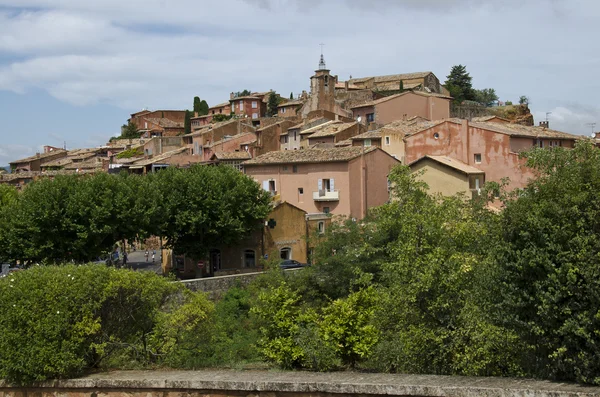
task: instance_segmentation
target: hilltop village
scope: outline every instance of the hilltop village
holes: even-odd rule
[[[163,268],[177,267],[183,277],[223,274],[256,268],[258,260],[276,251],[282,259],[310,262],[311,249],[307,236],[314,231],[323,233],[335,214],[360,221],[370,208],[384,204],[389,200],[388,173],[398,164],[408,165],[414,172],[423,171],[421,178],[429,185],[431,192],[451,195],[462,192],[469,198],[479,195],[485,182],[509,179],[508,190],[524,187],[533,174],[525,167],[519,153],[530,148],[573,147],[583,137],[550,129],[547,121],[533,127],[531,120],[510,119],[487,113],[484,108],[460,113],[464,118],[457,118],[450,94],[433,73],[428,72],[354,78],[343,81],[329,71],[322,55],[318,67],[310,81],[310,91],[286,99],[272,91],[231,93],[228,100],[209,108],[207,114],[187,116],[185,110],[145,110],[132,114],[125,128],[133,128],[137,138],[115,138],[102,147],[72,150],[45,145],[43,153],[11,162],[11,173],[0,175],[0,182],[22,187],[33,180],[68,173],[85,174],[97,172],[147,174],[169,167],[189,167],[194,164],[227,166],[235,168],[252,178],[273,196],[273,209],[262,230],[235,247],[215,247],[210,250],[209,265],[200,270],[185,259],[163,254]]]

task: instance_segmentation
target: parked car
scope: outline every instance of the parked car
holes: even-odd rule
[[[299,261],[293,260],[282,260],[280,263],[280,268],[283,269],[292,269],[305,267],[309,266],[308,264],[297,262]]]

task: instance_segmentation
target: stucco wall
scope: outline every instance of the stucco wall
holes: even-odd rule
[[[366,201],[366,205],[367,209],[385,204],[389,200],[388,183],[388,176],[392,168],[400,163],[384,152],[380,151],[375,151],[365,155],[365,163],[367,168],[366,177],[366,186],[367,190]]]
[[[429,193],[435,194],[440,193],[446,196],[450,196],[462,192],[466,194],[469,193],[469,176],[451,168],[445,166],[427,158],[410,167],[411,171],[416,172],[423,171],[423,175],[418,178],[428,184],[429,188]]]

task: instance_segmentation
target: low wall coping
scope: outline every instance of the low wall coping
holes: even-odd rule
[[[23,390],[52,388],[57,389],[119,389],[126,392],[137,390],[191,390],[214,391],[317,393],[363,395],[455,397],[576,397],[600,396],[600,387],[537,380],[494,377],[475,377],[420,375],[382,374],[347,372],[319,373],[299,371],[243,371],[221,370],[184,371],[167,370],[163,371],[120,371],[94,374],[78,379],[47,381],[23,388],[0,382],[0,391],[17,388]]]

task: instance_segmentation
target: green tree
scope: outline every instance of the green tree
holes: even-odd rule
[[[399,85],[399,89],[401,93],[404,92],[404,85],[403,80],[401,80]]]
[[[212,120],[214,122],[220,122],[229,120],[233,116],[220,113],[213,115]]]
[[[185,253],[199,258],[206,254],[210,247],[234,244],[254,230],[260,227],[262,222],[270,210],[271,198],[255,181],[231,167],[217,167],[195,166],[188,169],[169,168],[150,176],[152,189],[160,193],[161,217],[159,235],[166,237],[169,246],[179,253]]]
[[[236,97],[240,97],[247,96],[251,95],[251,91],[245,89],[242,91],[238,91],[235,95]]]
[[[477,100],[475,93],[472,87],[472,78],[466,70],[466,66],[460,65],[456,65],[452,67],[450,72],[444,85],[448,89],[456,104],[460,104],[465,100]]]
[[[199,97],[197,96],[195,96],[193,102],[193,112],[198,115],[202,115],[201,112],[201,101]]]
[[[524,105],[529,104],[529,98],[527,96],[523,95],[519,97],[519,104]]]
[[[482,104],[487,107],[489,107],[493,105],[498,99],[498,97],[495,91],[495,89],[491,88],[488,88],[479,90],[478,89],[474,90],[475,92],[476,101]]]
[[[200,107],[199,108],[200,110],[198,114],[201,115],[207,115],[209,112],[209,107],[208,103],[204,100],[203,99],[200,103]]]
[[[185,112],[184,123],[184,134],[190,134],[191,132],[191,115],[190,111],[186,110]]]
[[[290,98],[288,99],[293,100],[294,99],[294,95],[292,91],[290,94]]]
[[[600,317],[599,313],[600,291],[597,287],[600,283],[600,203],[598,199],[600,192],[600,152],[589,142],[582,141],[572,149],[537,149],[525,154],[527,165],[538,173],[538,178],[530,182],[525,189],[517,194],[518,198],[506,201],[501,224],[504,244],[493,253],[496,269],[495,289],[490,294],[496,299],[497,321],[516,331],[528,346],[526,365],[531,375],[589,383],[600,384]]]
[[[136,139],[140,137],[141,133],[138,132],[138,129],[136,125],[130,121],[129,120],[128,124],[122,126],[121,130],[121,134],[120,138],[127,139]]]
[[[279,106],[280,100],[280,96],[274,91],[270,93],[267,105],[267,116],[270,117],[276,116],[278,114],[278,110],[277,107]]]

